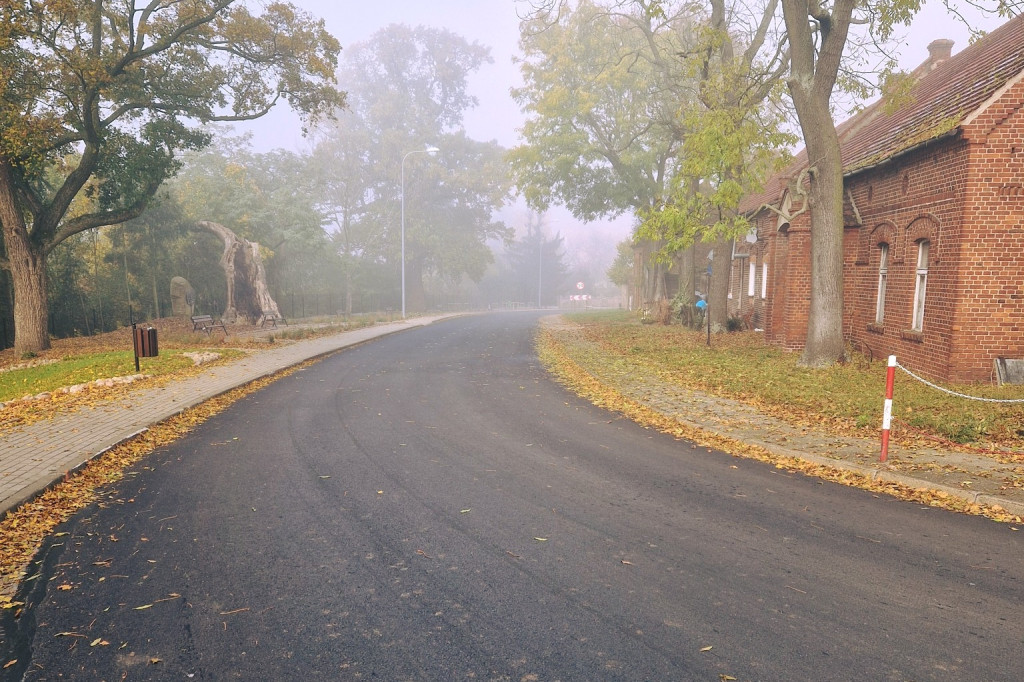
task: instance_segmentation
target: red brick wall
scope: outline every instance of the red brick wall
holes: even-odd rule
[[[962,196],[967,174],[967,144],[956,140],[932,145],[885,167],[849,178],[846,184],[861,216],[861,227],[847,231],[845,314],[847,336],[870,348],[876,359],[895,354],[900,363],[934,379],[949,380],[952,320],[958,295],[959,271],[957,267],[963,208]],[[931,243],[923,325],[920,333],[911,330],[916,277],[918,241],[927,238]],[[885,313],[881,326],[875,323],[881,241],[889,244],[889,256]]]
[[[992,375],[993,360],[998,357],[1024,358],[1024,80],[1019,80],[964,128],[964,136],[970,141],[970,164],[965,191],[965,213],[961,251],[963,268],[960,298],[955,312],[951,377],[965,380],[989,380]]]
[[[1024,358],[1024,79],[1014,84],[963,129],[963,135],[938,142],[878,168],[848,178],[847,186],[857,211],[848,205],[846,215],[860,215],[860,225],[847,226],[844,236],[844,335],[869,347],[877,360],[893,353],[902,364],[930,378],[948,382],[987,382],[993,379],[993,360],[998,357]],[[809,296],[810,244],[807,213],[780,233],[776,215],[765,212],[758,217],[758,235],[770,273],[768,297],[763,306],[767,342],[798,351],[805,342]],[[924,320],[921,332],[911,331],[918,247],[921,238],[931,242]],[[885,314],[882,325],[875,325],[880,240],[890,245]]]

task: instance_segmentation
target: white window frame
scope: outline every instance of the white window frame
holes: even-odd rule
[[[761,290],[760,295],[761,299],[767,299],[768,277],[768,269],[767,262],[763,262],[761,268]]]
[[[923,324],[929,263],[930,240],[923,239],[918,242],[918,249],[913,310],[911,331],[919,332],[923,331]]]
[[[755,294],[756,280],[756,263],[752,257],[749,263],[748,281],[747,296],[750,298],[754,298]]]
[[[879,246],[880,257],[878,273],[878,278],[875,323],[880,325],[884,322],[886,291],[887,289],[888,265],[890,248],[888,243],[880,243]]]

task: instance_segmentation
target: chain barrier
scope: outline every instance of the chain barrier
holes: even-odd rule
[[[946,388],[937,385],[915,374],[907,368],[896,362],[896,366],[911,377],[928,386],[939,391],[955,397],[982,402],[1009,404],[1024,404],[1024,399],[1000,399],[972,396],[956,392]]]

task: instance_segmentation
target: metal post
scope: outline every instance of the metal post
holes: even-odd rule
[[[136,374],[140,372],[140,358],[138,344],[137,324],[132,323],[132,331],[134,355],[134,361]]]
[[[881,444],[880,462],[886,462],[888,457],[888,450],[891,424],[893,397],[894,378],[896,363],[897,365],[896,356],[890,354],[888,361],[886,380],[886,391],[884,405]]]
[[[707,326],[707,343],[706,345],[710,347],[711,343],[711,321],[710,300],[711,298],[710,289],[711,266],[709,263],[707,271],[706,304],[705,310]]]
[[[406,263],[405,240],[405,173],[404,171],[405,161],[410,155],[418,153],[434,154],[441,150],[436,147],[428,147],[421,150],[414,150],[407,153],[402,157],[401,166],[401,302],[402,320],[406,319]]]
[[[538,225],[539,247],[538,272],[538,309],[542,309],[542,285],[543,281],[542,277],[543,265],[543,252],[544,238],[539,226]]]
[[[405,181],[404,166],[406,158],[414,152],[410,152],[403,156],[401,167],[401,309],[403,321],[406,317],[406,263],[405,240]]]

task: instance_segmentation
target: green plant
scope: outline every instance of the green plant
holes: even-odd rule
[[[939,432],[954,442],[959,443],[970,443],[980,441],[985,434],[986,430],[983,423],[973,417],[964,415],[956,419],[939,425]]]
[[[133,351],[112,351],[66,357],[57,362],[0,373],[0,402],[54,390],[64,387],[87,383],[95,380],[135,374]],[[162,350],[160,356],[142,359],[142,373],[154,376],[172,374],[192,367],[194,363],[179,350]],[[242,354],[238,351],[218,350],[224,357],[236,357]]]

